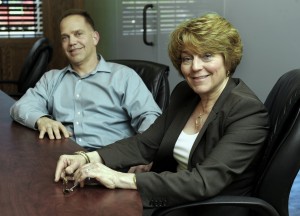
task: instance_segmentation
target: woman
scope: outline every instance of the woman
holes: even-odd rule
[[[169,46],[169,55],[173,64],[185,80],[177,85],[173,91],[168,109],[155,122],[148,130],[141,134],[115,143],[97,151],[78,155],[62,155],[58,162],[55,175],[55,181],[74,173],[75,184],[81,183],[88,177],[94,178],[106,187],[111,188],[138,189],[144,206],[152,208],[163,206],[170,206],[193,201],[203,200],[218,194],[235,195],[247,195],[251,193],[256,167],[260,154],[268,133],[268,116],[264,106],[251,90],[239,79],[231,77],[240,61],[242,54],[242,45],[240,37],[237,31],[228,21],[216,14],[209,14],[190,20],[179,25],[171,35]],[[137,173],[122,173],[114,170],[139,164],[148,164],[154,160],[151,172]],[[239,209],[225,208],[216,208],[212,209],[201,209],[201,214],[247,215]]]

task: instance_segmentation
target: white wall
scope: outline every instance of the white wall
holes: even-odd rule
[[[237,70],[235,76],[243,79],[256,93],[263,102],[272,87],[280,76],[291,69],[300,68],[300,0],[225,0],[225,17],[240,31],[244,45],[244,55],[242,61]]]

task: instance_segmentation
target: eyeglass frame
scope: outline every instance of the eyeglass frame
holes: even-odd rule
[[[71,187],[68,187],[68,182],[69,182],[67,177],[63,177],[62,179],[63,183],[63,193],[64,195],[69,194],[74,191],[75,187],[79,184],[75,184]]]

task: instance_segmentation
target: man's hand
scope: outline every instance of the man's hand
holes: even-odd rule
[[[61,132],[65,138],[72,136],[72,133],[68,131],[67,130],[65,126],[60,122],[53,120],[47,117],[42,117],[38,119],[36,123],[37,123],[38,130],[40,131],[39,138],[42,139],[43,139],[45,134],[47,133],[50,139],[61,139]]]

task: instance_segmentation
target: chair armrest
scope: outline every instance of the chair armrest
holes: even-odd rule
[[[212,198],[205,200],[202,201],[189,203],[171,207],[163,208],[156,209],[153,213],[152,216],[163,216],[170,212],[174,210],[185,208],[204,206],[230,206],[243,207],[248,208],[256,212],[260,213],[261,216],[280,216],[276,209],[264,200],[255,197],[235,196],[217,196]]]

